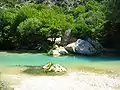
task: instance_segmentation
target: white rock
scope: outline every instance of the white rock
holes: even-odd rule
[[[57,72],[66,72],[68,70],[62,66],[58,64],[49,63],[47,64],[42,67],[44,70]]]
[[[56,38],[55,43],[60,44],[61,42],[61,36],[60,38]]]
[[[67,71],[66,68],[65,68],[62,66],[58,64],[54,64],[50,69],[51,69],[56,72],[66,72]]]
[[[61,42],[61,37],[57,38],[56,38],[55,42],[55,43],[60,44]],[[52,41],[52,39],[55,39],[55,38],[49,38],[46,40]]]
[[[42,68],[46,70],[50,68],[53,64],[50,62],[49,63],[43,66]]]
[[[61,55],[65,55],[69,53],[68,52],[64,47],[60,47],[57,49],[58,51]]]
[[[57,48],[55,50],[51,50],[49,53],[54,56],[59,56],[68,54],[68,51],[63,47],[59,47],[56,45],[55,47]]]
[[[64,48],[69,52],[75,52],[75,41],[74,43],[69,44]]]
[[[61,55],[58,50],[53,50],[52,53],[53,56],[60,56]]]

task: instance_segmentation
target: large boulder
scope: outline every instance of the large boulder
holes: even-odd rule
[[[84,39],[79,39],[75,42],[67,45],[65,48],[68,52],[79,53],[77,54],[88,55],[92,55],[101,54],[103,50],[103,48],[101,44],[97,41],[95,40],[90,39],[92,38],[85,38],[87,39],[82,40]]]
[[[97,50],[87,41],[80,39],[78,39],[75,44],[75,49],[76,53],[82,54],[85,55],[91,55],[96,54]]]
[[[59,64],[54,64],[50,62],[42,67],[44,70],[44,71],[48,72],[52,72],[50,71],[55,72],[66,72],[68,70],[66,68]]]
[[[87,41],[97,50],[97,53],[101,53],[104,49],[102,45],[96,40],[92,40],[92,39],[88,37],[86,40]]]

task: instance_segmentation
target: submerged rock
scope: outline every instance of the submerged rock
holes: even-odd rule
[[[49,71],[58,72],[66,72],[67,70],[67,69],[59,64],[54,64],[50,62],[50,63],[47,64],[42,67],[44,70],[45,71],[51,72]]]

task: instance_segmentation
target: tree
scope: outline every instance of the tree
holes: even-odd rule
[[[120,37],[120,29],[119,31],[120,27],[120,16],[119,18],[120,14],[120,0],[105,0],[101,3],[103,3],[105,7],[104,10],[106,14],[107,20],[106,24],[105,25],[104,31],[106,31],[106,37],[104,39],[104,43],[106,47],[113,48],[117,48],[117,50],[120,50],[120,41],[119,43]]]
[[[102,6],[103,8],[102,4],[101,4],[96,1],[89,1],[84,4],[86,5],[81,5],[76,8],[75,9],[74,14],[75,18],[75,22],[73,30],[73,35],[78,38],[80,38],[86,36],[93,37],[91,38],[98,39],[96,38],[100,39],[99,37],[103,36],[101,37],[105,36],[101,34],[104,26],[105,21],[106,23],[106,18],[104,12],[102,10]]]
[[[21,7],[17,8],[6,8],[1,11],[0,20],[1,21],[0,26],[2,30],[1,34],[3,39],[0,39],[5,41],[8,43],[12,43],[12,46],[14,46],[18,48],[21,48],[26,47],[26,49],[42,49],[46,46],[42,43],[47,43],[47,38],[53,38],[53,44],[55,40],[58,37],[62,36],[62,33],[66,31],[65,30],[71,29],[72,27],[73,21],[73,17],[70,15],[68,15],[64,14],[63,9],[56,6],[52,6],[50,9],[47,5],[41,4],[27,3],[23,3]],[[1,46],[4,46],[4,43],[2,43],[3,45]]]

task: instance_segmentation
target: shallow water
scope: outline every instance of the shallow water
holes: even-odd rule
[[[102,69],[111,69],[115,70],[120,71],[120,57],[104,57],[106,56],[99,57],[101,56],[97,57],[93,57],[79,56],[68,56],[54,57],[43,54],[30,54],[26,53],[22,54],[12,53],[1,52],[0,55],[0,66],[15,66],[19,65],[23,66],[25,65],[38,66],[46,64],[46,63],[51,62],[61,64],[68,66],[75,67],[88,67]]]
[[[22,54],[12,53],[1,52],[0,55],[0,70],[2,77],[2,79],[9,83],[10,87],[14,88],[14,90],[89,90],[87,89],[92,90],[120,90],[120,57],[95,57],[75,56],[66,56],[56,57],[48,56],[44,54],[30,54],[26,53]],[[38,66],[46,64],[46,63],[51,62],[60,64],[65,65],[68,69],[72,69],[73,71],[72,73],[68,74],[68,76],[53,76],[55,77],[49,76],[32,76],[24,73],[20,73],[26,69],[26,67],[18,67],[18,65],[22,66],[27,65]],[[85,71],[96,72],[98,73],[89,73]],[[78,72],[76,72],[76,70],[81,70]],[[109,72],[109,70],[113,71],[115,72]],[[100,73],[97,72],[101,71],[100,72]],[[33,83],[36,82],[38,83]]]

